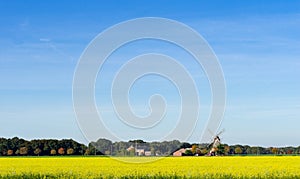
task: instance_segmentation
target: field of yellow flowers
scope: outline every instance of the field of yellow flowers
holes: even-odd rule
[[[300,156],[287,156],[283,157],[269,156],[258,156],[256,157],[167,157],[149,162],[149,158],[145,157],[139,157],[127,159],[123,158],[116,159],[105,157],[30,157],[0,158],[0,178],[300,178]],[[124,160],[132,160],[130,163],[124,162]]]

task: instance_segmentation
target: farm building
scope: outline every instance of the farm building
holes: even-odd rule
[[[186,150],[191,150],[191,148],[182,148],[178,150],[173,153],[173,156],[183,156],[185,154]]]

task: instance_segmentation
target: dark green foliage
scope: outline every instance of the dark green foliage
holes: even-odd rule
[[[146,143],[146,142],[140,139],[136,139],[138,140],[129,140],[129,143]]]
[[[83,144],[81,144],[71,139],[56,140],[50,139],[43,139],[27,141],[23,139],[20,139],[16,137],[15,137],[11,139],[0,138],[0,156],[2,155],[3,156],[7,155],[7,151],[9,150],[13,150],[13,155],[17,156],[20,155],[25,155],[34,156],[32,155],[46,156],[51,155],[50,151],[52,149],[56,150],[61,147],[66,149],[71,148],[74,150],[72,155],[83,155],[85,150],[88,148]]]
[[[192,156],[193,154],[191,150],[186,150],[184,154],[187,156]]]
[[[131,140],[128,142],[121,141],[117,142],[113,142],[109,140],[105,139],[100,139],[95,142],[88,143],[88,146],[79,143],[71,139],[64,139],[60,140],[52,139],[39,139],[29,141],[16,137],[10,139],[0,138],[0,156],[20,156],[18,155],[27,156],[43,156],[58,155],[58,148],[63,148],[66,154],[68,149],[73,149],[72,155],[100,155],[127,156],[131,156],[135,155],[134,150],[130,150],[130,146],[131,147],[144,150],[150,152],[152,156],[158,156],[156,155],[165,156],[172,155],[175,151],[181,148],[190,148],[193,146],[189,143],[185,142],[183,143],[177,140],[170,141],[156,142],[146,142],[142,140]],[[236,155],[236,148],[241,148],[240,155],[275,155],[272,151],[273,147],[265,148],[257,146],[240,145],[236,145],[230,146],[226,144],[221,144],[218,148],[218,155]],[[278,148],[276,155],[300,155],[300,146],[298,147],[286,147]],[[193,152],[198,151],[198,156],[207,154],[200,151],[204,151],[208,152],[210,149],[207,144],[192,144],[198,146]],[[51,150],[55,150],[56,153],[51,154]]]

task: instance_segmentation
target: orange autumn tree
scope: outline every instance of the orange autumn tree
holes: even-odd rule
[[[65,153],[64,147],[63,149],[62,147],[58,149],[58,154],[62,155],[66,154]]]

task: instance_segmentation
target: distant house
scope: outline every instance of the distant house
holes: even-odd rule
[[[145,151],[144,155],[145,153],[145,156],[151,156],[151,151]]]
[[[138,149],[138,147],[135,151],[138,156],[141,156],[145,154],[145,150],[143,149]]]
[[[131,151],[135,149],[132,145],[128,148],[127,147],[127,151]]]
[[[173,156],[183,156],[187,150],[191,150],[191,148],[182,148],[178,150],[173,153]]]
[[[143,155],[147,156],[151,156],[151,151],[145,151],[145,149],[139,148],[141,149],[137,148],[136,148],[131,145],[128,149],[127,147],[127,151],[135,151],[135,155],[139,156],[143,156]]]

